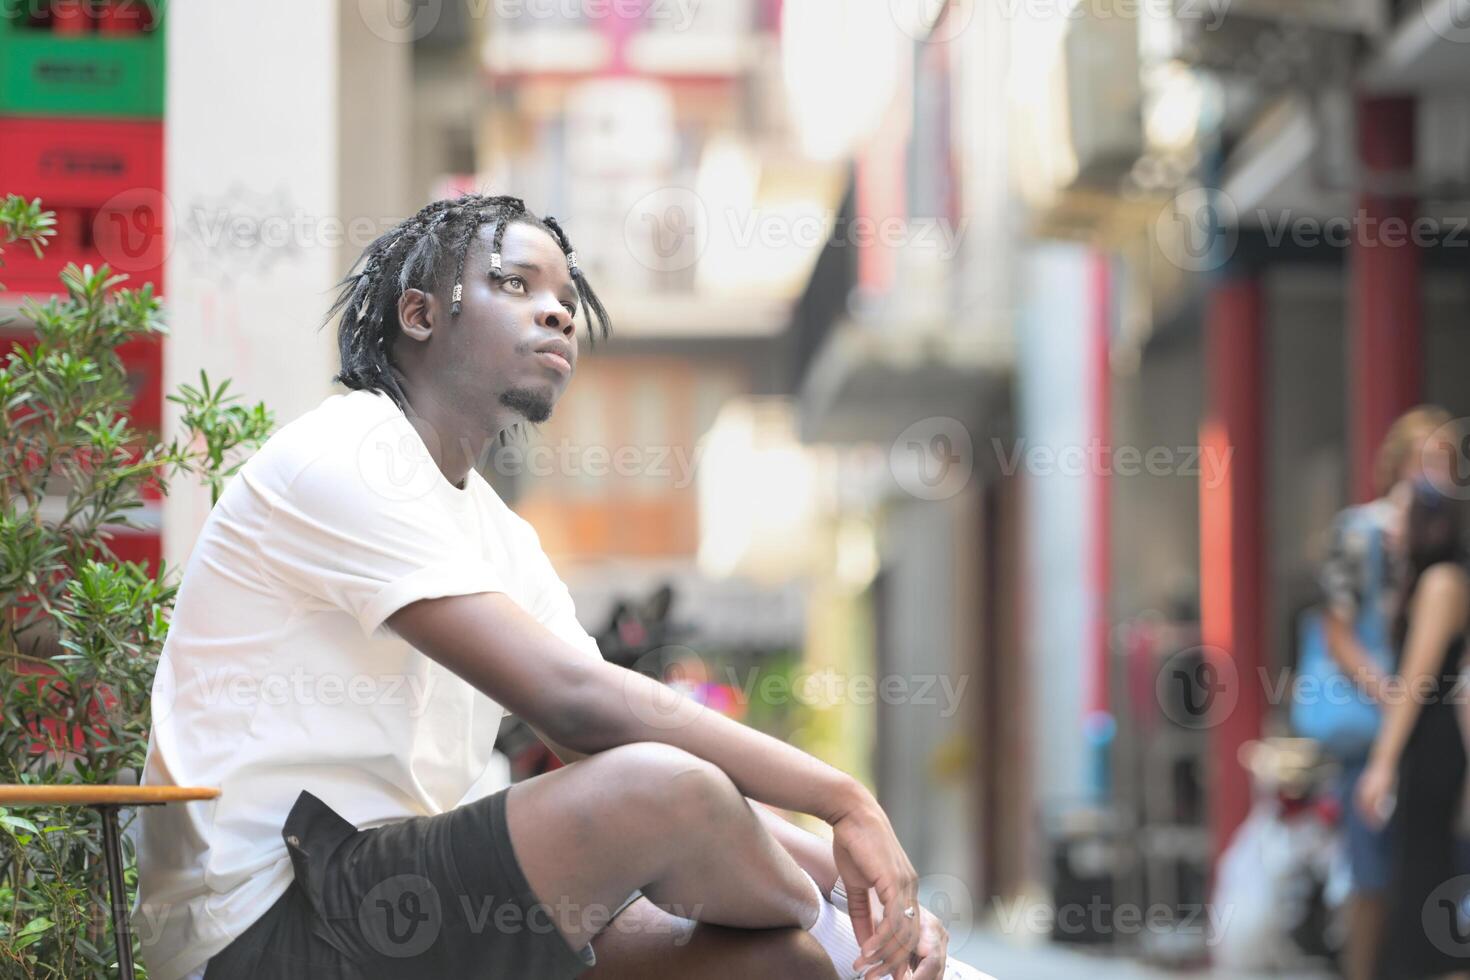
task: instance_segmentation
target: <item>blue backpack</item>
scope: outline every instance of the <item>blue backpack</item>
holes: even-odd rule
[[[1292,692],[1290,723],[1297,734],[1317,740],[1333,757],[1350,760],[1367,756],[1381,724],[1381,710],[1342,670],[1328,649],[1325,612],[1318,607],[1303,612],[1298,622],[1300,653],[1296,679]],[[1383,535],[1380,528],[1369,530],[1368,577],[1367,592],[1353,627],[1358,640],[1383,674],[1392,673],[1394,666],[1387,620],[1378,602],[1384,578]]]

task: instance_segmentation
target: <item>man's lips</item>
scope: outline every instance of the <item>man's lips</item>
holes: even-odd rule
[[[537,359],[558,372],[569,376],[572,372],[572,364],[567,356],[555,350],[542,350],[535,353]]]

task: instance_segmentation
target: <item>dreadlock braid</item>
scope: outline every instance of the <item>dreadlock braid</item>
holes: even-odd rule
[[[404,291],[411,288],[433,291],[449,286],[450,318],[460,314],[465,258],[482,224],[495,224],[491,247],[491,276],[502,278],[500,252],[506,227],[515,222],[527,223],[549,233],[567,256],[569,269],[587,317],[589,341],[595,346],[598,331],[606,339],[612,326],[606,310],[582,272],[568,236],[554,217],[541,218],[527,209],[521,198],[505,195],[466,194],[432,202],[374,240],[352,264],[347,275],[336,285],[336,296],[323,321],[323,326],[339,315],[338,342],[341,365],[333,380],[353,389],[383,391],[407,412],[408,402],[402,373],[393,362],[392,348],[399,331],[398,302]],[[451,281],[445,259],[451,254],[454,261]]]
[[[577,264],[576,253],[567,236],[554,217],[546,216],[542,222],[556,239],[564,252],[568,255],[569,270],[577,289],[583,308],[588,311],[589,324],[594,316],[604,328],[603,333],[606,338],[609,317],[603,305]],[[595,347],[595,336],[589,328],[589,337],[591,346]]]

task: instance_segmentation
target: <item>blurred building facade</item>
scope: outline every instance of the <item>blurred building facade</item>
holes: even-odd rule
[[[966,881],[969,901],[1017,890],[1026,874],[1030,782],[1029,719],[1019,659],[1011,655],[1020,634],[1018,493],[991,444],[1010,440],[1013,424],[1011,377],[1016,355],[1012,249],[1016,218],[1009,203],[1004,110],[1005,38],[1000,10],[979,5],[933,5],[934,18],[882,10],[847,14],[854,37],[873,36],[863,48],[823,61],[788,38],[795,57],[816,61],[835,78],[826,112],[838,113],[858,73],[889,79],[872,120],[849,133],[849,187],[831,237],[813,270],[789,330],[789,376],[801,434],[808,443],[851,453],[876,446],[883,465],[875,478],[852,488],[845,510],[873,540],[873,574],[851,609],[871,628],[871,654],[853,650],[844,668],[895,688],[874,704],[873,777],[877,791],[921,874],[955,875]],[[927,697],[921,688],[928,682],[955,685],[948,696]]]
[[[1111,473],[1090,472],[1086,525],[1103,552],[1082,599],[1097,686],[1088,707],[1116,735],[1109,777],[1095,786],[1109,826],[1132,837],[1133,877],[1144,896],[1160,867],[1191,882],[1181,889],[1199,902],[1213,862],[1249,809],[1252,787],[1237,754],[1245,740],[1286,731],[1288,705],[1273,683],[1293,667],[1297,614],[1316,598],[1315,574],[1335,511],[1371,496],[1371,462],[1392,419],[1418,402],[1436,402],[1463,418],[1470,406],[1466,278],[1470,108],[1464,97],[1467,36],[1450,3],[1142,5],[1123,17],[1113,5],[1080,3],[1063,16],[1018,20],[1012,54],[1031,65],[1030,85],[1017,82],[1016,184],[1024,196],[1036,277],[1030,294],[1061,287],[1084,301],[1066,312],[1076,341],[1101,353],[1090,366],[1024,358],[1017,385],[1049,400],[1059,380],[1086,383],[1087,416],[1072,419],[1072,445],[1101,440]],[[1184,664],[1196,679],[1224,678],[1226,703],[1208,717],[1185,719],[1153,680]],[[1032,538],[1033,576],[1045,563],[1045,540]],[[1203,956],[1202,934],[1190,949],[1155,950],[1160,955]]]
[[[1114,901],[1200,901],[1211,866],[1251,800],[1240,744],[1285,725],[1285,709],[1256,678],[1292,666],[1296,612],[1308,601],[1331,515],[1366,494],[1369,460],[1394,414],[1424,400],[1470,417],[1470,286],[1464,277],[1470,193],[1470,33],[1452,0],[1134,4],[730,0],[718,3],[572,4],[301,4],[170,4],[161,131],[167,176],[168,389],[208,371],[289,421],[330,393],[336,339],[318,328],[334,282],[375,235],[431,198],[469,189],[513,193],[561,220],[616,323],[612,342],[585,348],[570,395],[550,421],[487,460],[487,475],[537,530],[594,633],[624,604],[671,586],[685,653],[797,664],[799,723],[784,736],[872,782],[921,873],[961,878],[973,906],[1042,888],[1107,886]],[[1233,678],[1232,708],[1205,719],[1184,717],[1158,684],[1178,664]],[[163,555],[181,565],[209,503],[179,487],[162,508]],[[1089,872],[1073,865],[1070,841],[1125,843]],[[1199,947],[1143,950],[1188,959]]]
[[[307,411],[331,393],[338,361],[335,331],[320,328],[335,284],[368,243],[416,208],[421,193],[409,186],[408,153],[412,93],[410,27],[381,5],[325,4],[306,10],[282,1],[255,5],[170,5],[166,118],[168,281],[166,387],[198,383],[201,370],[214,379],[231,378],[233,392],[248,402],[264,401],[282,424]],[[164,509],[164,552],[169,565],[182,568],[211,504],[206,489],[175,486]],[[177,405],[166,408],[165,431],[177,423]],[[291,66],[289,71],[263,71],[272,64]]]

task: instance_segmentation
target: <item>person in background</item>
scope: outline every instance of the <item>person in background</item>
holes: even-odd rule
[[[1425,918],[1440,914],[1434,894],[1455,877],[1455,826],[1467,769],[1467,754],[1454,702],[1470,616],[1470,577],[1457,506],[1426,481],[1414,483],[1397,549],[1404,573],[1393,633],[1397,679],[1381,693],[1383,721],[1356,791],[1359,814],[1375,827],[1386,827],[1392,849],[1392,869],[1386,894],[1388,914],[1376,975],[1385,980],[1466,974],[1458,927],[1441,932]],[[1452,916],[1460,895],[1448,904]]]
[[[1435,433],[1450,420],[1449,413],[1438,407],[1420,406],[1404,414],[1390,427],[1375,462],[1375,500],[1343,510],[1334,523],[1331,551],[1321,577],[1327,607],[1326,628],[1329,653],[1358,689],[1377,700],[1392,662],[1388,631],[1401,588],[1398,568],[1393,560],[1394,542],[1413,481],[1445,468],[1449,461],[1441,446],[1429,444]],[[1348,980],[1368,980],[1373,977],[1384,927],[1390,860],[1389,835],[1365,819],[1352,803],[1368,758],[1364,756],[1342,759],[1341,793],[1345,840],[1350,870],[1351,893],[1347,903],[1347,935],[1343,969]]]

